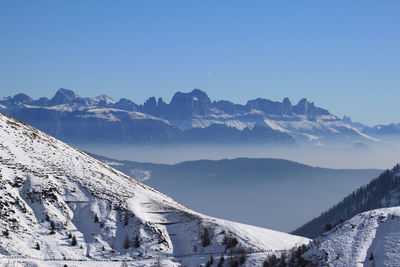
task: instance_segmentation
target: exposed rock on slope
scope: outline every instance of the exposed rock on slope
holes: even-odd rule
[[[14,117],[65,141],[77,143],[86,142],[90,137],[90,133],[86,130],[81,132],[81,127],[97,132],[107,132],[107,138],[92,141],[114,143],[120,142],[135,143],[204,142],[210,140],[199,140],[191,133],[186,134],[186,130],[195,128],[200,134],[211,137],[211,143],[220,141],[219,137],[227,135],[226,141],[232,143],[250,140],[259,143],[292,144],[295,140],[299,143],[322,145],[333,144],[343,144],[350,145],[356,142],[375,142],[379,140],[370,137],[350,121],[343,120],[332,114],[328,110],[318,107],[306,99],[302,99],[294,106],[287,97],[281,102],[260,98],[249,100],[245,105],[237,104],[224,100],[212,101],[205,92],[198,89],[186,93],[180,92],[175,93],[170,102],[166,103],[160,98],[150,97],[144,104],[139,105],[127,99],[116,101],[104,95],[92,98],[84,98],[67,89],[59,89],[53,98],[49,99],[44,97],[34,100],[24,94],[17,95],[0,99],[0,111]],[[143,119],[139,122],[137,117],[129,115],[133,112],[142,117],[146,116],[145,125]],[[203,129],[214,125],[220,125],[226,127],[216,127],[203,131]],[[160,132],[159,136],[154,136],[154,129]],[[106,119],[105,112],[107,116],[117,118],[113,120]],[[244,133],[242,137],[241,131],[245,129],[251,133]],[[256,129],[262,127],[264,132]],[[236,132],[228,127],[235,128]],[[257,130],[253,134],[252,129]]]

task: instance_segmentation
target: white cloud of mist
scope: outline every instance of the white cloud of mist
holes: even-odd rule
[[[240,157],[259,158],[277,158],[290,160],[317,167],[334,168],[363,169],[367,168],[384,169],[390,168],[400,161],[400,147],[393,145],[378,145],[370,146],[370,151],[359,151],[349,148],[344,148],[338,149],[319,147],[307,148],[297,148],[275,147],[260,145],[189,145],[137,146],[98,146],[84,145],[79,147],[90,152],[117,159],[144,162],[148,162],[172,164],[190,160],[209,159],[215,160],[222,159],[228,159]]]

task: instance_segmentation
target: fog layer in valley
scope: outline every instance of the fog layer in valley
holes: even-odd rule
[[[312,166],[328,168],[349,169],[366,169],[370,168],[379,169],[385,169],[390,168],[399,162],[400,146],[395,144],[377,144],[368,146],[354,146],[337,148],[325,147],[300,147],[296,148],[280,147],[276,147],[261,145],[242,145],[238,146],[232,145],[171,145],[149,146],[129,146],[97,145],[78,145],[79,148],[97,154],[121,160],[170,164],[175,164],[184,161],[192,160],[209,159],[215,160],[222,159],[229,159],[241,157],[258,158],[274,158],[285,159],[294,161]]]
[[[180,164],[175,166],[131,165],[131,169],[138,169],[149,171],[150,178],[143,182],[171,196],[185,205],[209,215],[283,231],[291,231],[320,214],[357,188],[367,183],[379,174],[381,170],[370,170],[358,173],[349,171],[341,172],[308,169],[300,170],[289,169],[289,165],[280,165],[256,169],[251,167],[253,163],[240,165],[222,165],[223,161],[217,161],[215,165],[222,164],[216,167],[198,162],[191,164],[184,164],[184,169]],[[252,158],[283,158],[313,166],[337,169],[382,169],[389,168],[395,164],[396,148],[375,150],[364,146],[354,148],[330,150],[323,148],[302,148],[294,149],[257,146],[178,146],[140,147],[104,146],[102,147],[83,147],[88,151],[121,160],[170,164],[191,160],[247,157]],[[135,178],[139,172],[132,172],[124,170]]]

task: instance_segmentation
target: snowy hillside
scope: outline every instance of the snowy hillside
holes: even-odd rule
[[[329,266],[400,266],[400,207],[384,208],[362,213],[339,225],[312,242],[311,248],[302,256],[312,261],[322,266],[332,265]]]
[[[183,206],[172,199],[153,189],[148,187],[78,150],[18,121],[0,114],[0,262],[5,262],[10,259],[30,259],[35,261],[58,260],[79,260],[88,261],[115,260],[119,261],[139,259],[143,261],[139,265],[153,265],[158,258],[171,264],[205,263],[213,254],[216,258],[223,254],[227,255],[241,251],[249,254],[249,260],[254,260],[254,264],[263,258],[268,251],[286,249],[309,241],[308,239],[270,230],[222,220],[200,214]]]

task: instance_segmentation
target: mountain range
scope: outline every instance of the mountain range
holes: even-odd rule
[[[52,98],[41,97],[35,100],[23,93],[3,98],[0,102],[0,112],[7,114],[31,125],[53,136],[65,141],[76,144],[83,143],[145,144],[208,143],[221,143],[232,144],[245,143],[270,144],[294,146],[298,144],[325,145],[341,143],[349,145],[359,142],[366,144],[379,141],[367,134],[371,130],[353,122],[347,117],[342,119],[332,114],[327,110],[319,107],[305,99],[300,100],[297,104],[292,104],[288,97],[281,102],[260,98],[250,100],[245,104],[236,104],[226,100],[212,101],[205,92],[197,89],[187,93],[179,92],[175,93],[170,102],[166,103],[162,98],[151,97],[142,104],[137,104],[130,100],[125,98],[116,101],[105,95],[91,98],[81,97],[71,90],[60,88]]]

